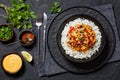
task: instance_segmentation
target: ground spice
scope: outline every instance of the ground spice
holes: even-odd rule
[[[34,40],[34,35],[32,33],[28,32],[24,33],[22,36],[22,40],[21,38],[22,42],[24,42],[26,44],[28,44],[32,41]]]

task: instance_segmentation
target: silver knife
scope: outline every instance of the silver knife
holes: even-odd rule
[[[46,52],[46,30],[47,18],[47,14],[45,13],[43,13],[43,20],[44,18],[43,22],[44,20],[43,25],[43,62],[45,62]]]

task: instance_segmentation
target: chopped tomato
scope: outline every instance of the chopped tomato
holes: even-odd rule
[[[70,33],[72,33],[73,32],[75,28],[71,26],[69,32]]]

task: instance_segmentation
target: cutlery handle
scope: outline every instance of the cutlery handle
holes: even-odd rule
[[[46,32],[45,28],[46,30],[46,25],[44,25],[43,30],[43,62],[45,62],[46,50]]]
[[[38,63],[39,65],[40,57],[40,27],[38,27]]]

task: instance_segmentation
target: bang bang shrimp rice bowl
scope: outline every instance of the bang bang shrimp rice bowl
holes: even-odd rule
[[[80,59],[80,60],[84,59],[88,59],[92,57],[92,55],[97,54],[98,51],[99,53],[99,49],[102,43],[102,33],[100,31],[99,27],[93,22],[87,19],[81,18],[77,18],[73,20],[68,22],[64,27],[63,31],[62,29],[61,38],[61,43],[60,43],[65,52],[65,55],[67,55],[72,58],[76,59]]]

